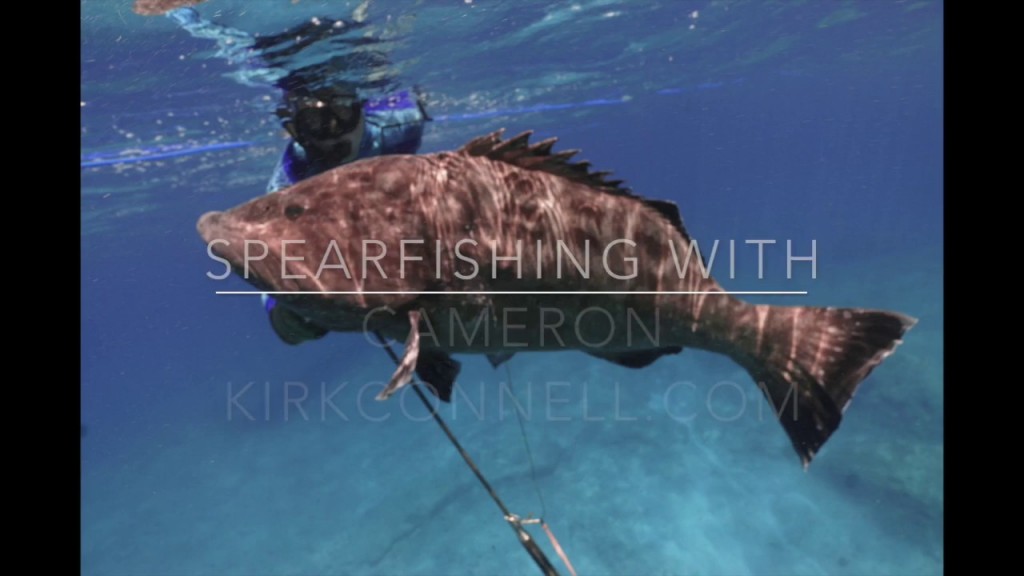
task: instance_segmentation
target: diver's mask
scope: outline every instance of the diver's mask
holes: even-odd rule
[[[358,151],[363,131],[363,112],[361,103],[354,94],[325,91],[312,95],[286,95],[286,106],[278,109],[277,114],[282,118],[284,127],[295,141],[308,152],[331,157],[340,163],[351,160]]]

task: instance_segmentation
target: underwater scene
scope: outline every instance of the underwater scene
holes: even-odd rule
[[[81,0],[81,458],[80,573],[91,575],[930,575],[944,573],[943,354],[943,3],[934,1],[610,0]]]

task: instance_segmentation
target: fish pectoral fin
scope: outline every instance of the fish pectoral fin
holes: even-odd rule
[[[498,368],[500,365],[509,360],[515,355],[515,352],[502,352],[500,353],[491,353],[486,355],[493,368]]]
[[[290,345],[297,345],[303,342],[323,338],[329,331],[278,304],[269,313],[271,325],[276,335],[284,342]]]
[[[637,369],[647,367],[662,356],[670,354],[678,354],[684,349],[680,346],[671,346],[667,347],[625,352],[601,353],[589,351],[588,354],[595,357],[603,359],[624,367],[633,368]]]
[[[444,402],[450,402],[454,385],[462,364],[446,353],[439,350],[426,349],[421,351],[415,369],[416,373],[434,395]]]
[[[385,388],[375,399],[379,400],[385,400],[411,381],[415,369],[420,355],[420,342],[419,323],[420,315],[418,311],[409,311],[410,331],[406,342],[403,356],[391,379]]]

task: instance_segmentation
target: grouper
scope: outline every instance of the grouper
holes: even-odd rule
[[[805,468],[836,429],[859,384],[894,350],[915,320],[900,313],[870,309],[750,304],[726,292],[710,275],[672,202],[641,198],[605,172],[592,172],[587,162],[570,162],[576,150],[553,152],[554,138],[530,144],[530,131],[505,140],[499,131],[469,141],[458,150],[429,154],[373,157],[345,165],[224,211],[203,214],[197,226],[210,256],[224,271],[207,275],[220,279],[233,272],[277,298],[271,321],[281,337],[293,345],[331,332],[367,331],[407,343],[399,366],[378,398],[387,398],[418,375],[441,400],[449,401],[460,365],[451,354],[484,353],[495,367],[519,352],[578,350],[621,366],[640,369],[689,347],[725,354],[743,367],[767,397]]]

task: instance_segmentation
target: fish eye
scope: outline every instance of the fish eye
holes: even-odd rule
[[[295,204],[290,204],[285,208],[284,213],[286,217],[290,220],[294,220],[304,213],[304,209],[302,206]]]

